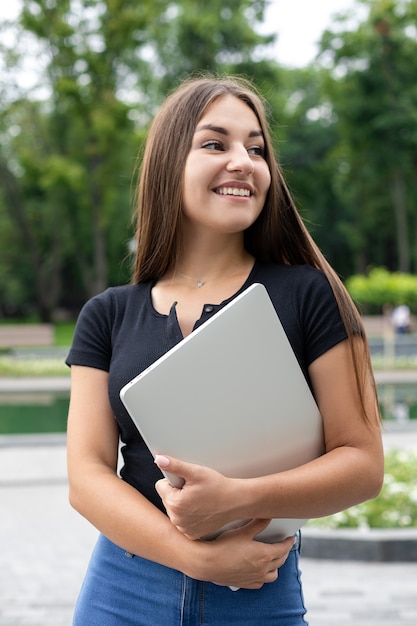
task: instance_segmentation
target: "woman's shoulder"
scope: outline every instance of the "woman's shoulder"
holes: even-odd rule
[[[281,265],[269,263],[262,265],[258,274],[254,279],[265,286],[271,299],[277,308],[291,310],[297,315],[302,311],[309,311],[319,306],[332,307],[336,304],[334,293],[325,273],[321,270],[308,265]]]
[[[129,284],[110,286],[103,291],[92,297],[89,301],[97,301],[102,302],[115,301],[121,303],[143,297],[145,293],[147,293],[149,289],[149,283],[142,283],[140,284]]]
[[[320,269],[307,265],[289,265],[269,263],[261,263],[258,267],[258,275],[260,280],[272,281],[276,285],[282,288],[307,287],[320,284],[327,285],[329,284],[325,273]]]
[[[131,284],[112,286],[93,296],[85,303],[82,309],[83,313],[93,313],[105,315],[114,312],[137,306],[141,303],[146,302],[146,295],[149,291],[149,283],[143,283],[141,284]]]

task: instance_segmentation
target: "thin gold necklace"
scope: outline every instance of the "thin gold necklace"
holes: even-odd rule
[[[182,272],[178,272],[181,276],[187,279],[191,280],[196,283],[197,288],[201,288],[205,283],[202,279],[197,279],[184,274]]]

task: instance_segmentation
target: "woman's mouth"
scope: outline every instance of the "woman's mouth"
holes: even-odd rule
[[[246,197],[250,197],[252,194],[251,190],[247,188],[235,187],[220,187],[214,190],[216,194],[229,196]]]

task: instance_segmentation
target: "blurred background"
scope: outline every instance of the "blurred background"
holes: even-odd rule
[[[416,275],[417,267],[417,4],[416,0],[340,0],[314,6],[301,1],[219,0],[203,3],[187,0],[11,0],[1,9],[0,52],[0,317],[53,323],[73,318],[87,298],[111,285],[129,281],[131,225],[135,176],[148,123],[169,90],[190,73],[197,70],[240,73],[252,79],[270,103],[270,118],[278,156],[301,213],[322,250],[344,280],[358,274],[366,276],[371,268],[384,268],[387,272]],[[367,287],[359,302],[365,313],[381,314],[383,305],[407,304],[415,313],[417,304],[417,284],[413,279],[405,292],[399,276],[390,291],[370,294]]]
[[[63,364],[79,310],[88,298],[110,286],[130,281],[135,180],[149,123],[167,93],[191,72],[237,73],[251,78],[267,100],[276,153],[303,218],[323,252],[344,281],[363,315],[369,336],[384,418],[399,423],[417,422],[417,82],[417,0],[321,0],[320,4],[294,0],[213,0],[204,3],[187,0],[9,0],[0,7],[0,374],[0,433],[64,432],[68,399],[68,370]],[[11,379],[37,377],[37,386],[13,392]],[[45,384],[45,377],[60,378],[59,384]]]

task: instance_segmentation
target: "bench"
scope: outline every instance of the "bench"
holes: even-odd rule
[[[18,347],[29,347],[50,346],[54,345],[54,325],[43,323],[41,324],[8,324],[0,325],[0,348],[7,349]]]

